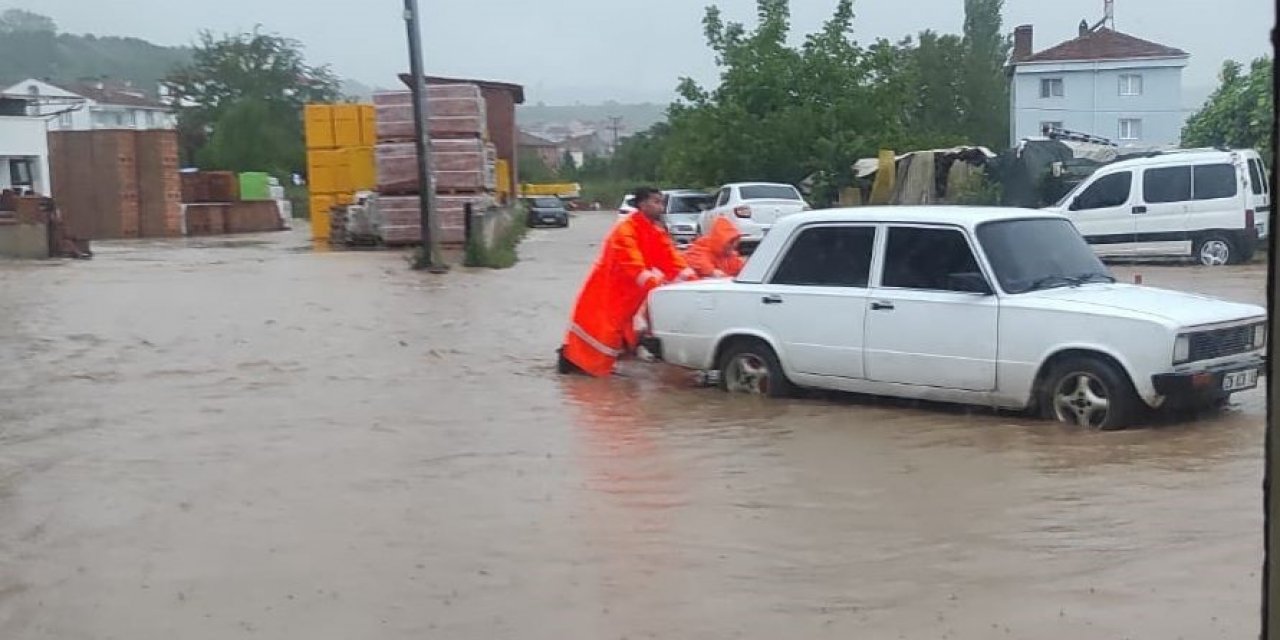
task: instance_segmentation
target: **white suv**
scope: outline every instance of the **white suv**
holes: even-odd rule
[[[1064,216],[1020,209],[908,206],[827,210],[790,216],[776,224],[737,278],[676,284],[654,290],[648,299],[649,350],[669,363],[700,370],[719,370],[721,385],[730,391],[786,396],[795,386],[1016,409],[1037,408],[1052,419],[1105,430],[1127,426],[1150,407],[1193,408],[1223,402],[1233,393],[1256,387],[1264,362],[1267,310],[1256,306],[1116,282],[1070,222]]]
[[[699,225],[700,236],[709,233],[716,217],[726,217],[733,221],[743,233],[741,244],[748,252],[762,240],[776,222],[786,216],[812,209],[793,185],[778,183],[736,183],[723,186],[717,194],[714,207],[701,214]]]

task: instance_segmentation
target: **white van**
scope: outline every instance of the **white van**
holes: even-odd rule
[[[1103,255],[1191,255],[1203,265],[1241,264],[1250,261],[1261,239],[1266,237],[1270,208],[1270,186],[1264,163],[1255,150],[1172,150],[1170,151],[1104,165],[1048,210],[1069,216],[1086,240]]]

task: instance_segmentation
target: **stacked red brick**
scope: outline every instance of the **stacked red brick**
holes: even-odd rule
[[[51,177],[54,197],[63,215],[68,234],[81,239],[111,239],[149,237],[169,237],[181,235],[181,197],[178,173],[178,147],[176,131],[99,130],[80,132],[51,132],[49,136]]]
[[[494,170],[496,151],[488,141],[486,105],[479,86],[468,84],[429,86],[427,92],[429,117],[428,124],[433,180],[436,191],[438,226],[443,243],[461,243],[464,238],[464,205],[470,203],[479,210],[491,206],[496,182]],[[375,151],[378,188],[376,224],[383,242],[389,245],[420,243],[420,199],[412,94],[406,91],[374,94],[378,143]]]
[[[194,171],[181,173],[181,193],[185,218],[186,235],[198,236],[277,231],[284,229],[279,215],[278,206],[274,200],[242,200],[237,173],[222,171]]]

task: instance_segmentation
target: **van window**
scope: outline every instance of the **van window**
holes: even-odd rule
[[[1216,164],[1212,165],[1194,165],[1194,183],[1193,194],[1195,200],[1208,200],[1234,197],[1237,193],[1237,178],[1236,167],[1232,164]]]
[[[1264,172],[1260,160],[1254,159],[1248,161],[1250,172],[1250,177],[1252,193],[1258,195],[1265,193],[1266,185],[1266,181],[1264,177]]]
[[[1096,181],[1083,191],[1072,206],[1071,210],[1085,210],[1116,207],[1125,204],[1129,199],[1133,174],[1127,170],[1102,177]]]
[[[1150,169],[1145,171],[1144,177],[1143,193],[1145,202],[1150,204],[1191,201],[1192,182],[1191,167],[1185,166]]]

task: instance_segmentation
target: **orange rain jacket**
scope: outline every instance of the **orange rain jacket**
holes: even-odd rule
[[[690,267],[701,277],[729,277],[738,276],[746,262],[731,245],[742,233],[734,223],[724,217],[716,217],[710,233],[697,239],[685,250],[685,257]]]
[[[611,374],[614,363],[634,341],[634,319],[650,291],[667,281],[691,279],[696,277],[663,227],[651,221],[641,212],[635,212],[619,221],[606,238],[600,254],[577,299],[570,326],[565,339],[563,354],[565,358],[592,376],[603,377]]]

